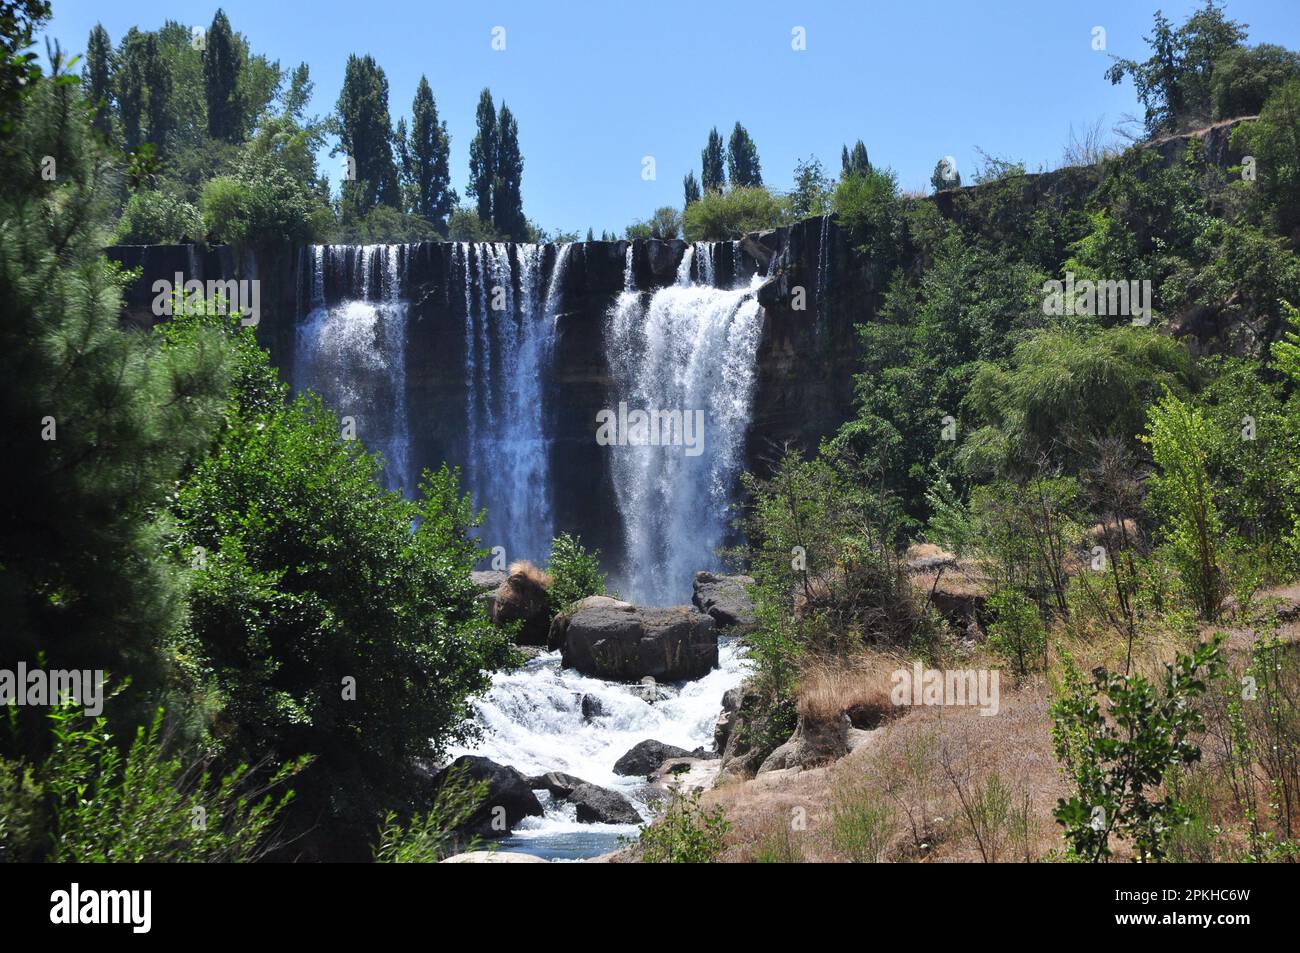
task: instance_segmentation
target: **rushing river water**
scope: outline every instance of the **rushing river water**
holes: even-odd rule
[[[615,775],[613,763],[638,742],[653,739],[689,750],[712,747],[714,727],[724,693],[741,682],[744,662],[739,644],[731,637],[719,638],[719,667],[696,681],[659,685],[660,699],[651,704],[641,695],[640,686],[604,681],[561,668],[559,651],[541,655],[520,669],[495,675],[490,691],[478,702],[476,720],[484,730],[480,744],[450,752],[453,757],[469,753],[481,755],[530,775],[559,770],[626,795],[646,820],[650,817],[647,786],[643,778]],[[498,842],[501,849],[526,852],[553,859],[582,859],[617,849],[620,837],[636,837],[637,826],[577,823],[572,805],[553,803],[545,792],[537,791],[546,815],[523,820],[508,839]],[[593,696],[605,714],[583,719],[582,697]]]

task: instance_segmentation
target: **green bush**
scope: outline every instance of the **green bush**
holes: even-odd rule
[[[1053,815],[1064,830],[1072,857],[1089,862],[1103,861],[1111,856],[1111,836],[1131,842],[1139,860],[1160,860],[1165,856],[1171,831],[1188,819],[1188,807],[1171,793],[1158,796],[1169,771],[1200,760],[1201,750],[1192,739],[1204,730],[1204,718],[1192,702],[1205,694],[1211,681],[1222,673],[1221,637],[1168,665],[1160,689],[1139,675],[1122,676],[1097,669],[1089,685],[1068,657],[1062,694],[1051,708],[1053,749],[1075,791],[1069,798],[1060,798]]]
[[[884,860],[894,830],[895,812],[892,806],[878,794],[866,778],[854,778],[839,783],[832,793],[829,821],[829,836],[831,847],[854,863],[878,863]]]
[[[871,265],[885,274],[899,257],[904,221],[895,174],[889,170],[871,169],[863,173],[848,176],[841,180],[832,199],[836,223],[847,232],[853,242],[866,256]]]
[[[774,228],[789,221],[788,200],[775,195],[762,186],[742,186],[733,188],[729,192],[708,191],[697,201],[692,203],[683,214],[682,222],[685,238],[689,241],[712,240],[735,240],[747,233]]]
[[[115,242],[123,244],[171,244],[197,241],[202,236],[203,226],[199,210],[181,197],[166,191],[138,191],[131,195],[119,221],[114,236]]]
[[[1013,589],[1003,589],[989,599],[989,608],[995,617],[988,630],[988,641],[995,651],[1012,662],[1018,674],[1023,675],[1045,661],[1046,632],[1038,607],[1022,593]]]
[[[642,861],[649,863],[710,863],[717,860],[725,846],[725,837],[731,827],[721,806],[707,811],[700,805],[701,793],[697,788],[686,795],[675,789],[670,792],[669,802],[663,815],[640,829],[639,840]]]
[[[547,567],[553,581],[549,591],[552,605],[557,613],[564,611],[575,602],[588,596],[608,594],[605,578],[600,569],[599,550],[589,552],[583,546],[580,538],[564,533],[553,540],[550,557]]]
[[[486,780],[475,781],[454,766],[448,770],[428,810],[416,814],[405,824],[399,824],[396,813],[388,812],[381,829],[374,857],[377,863],[436,863],[457,852],[476,849],[478,843],[477,838],[465,839],[460,832],[471,819],[488,795],[488,784]]]

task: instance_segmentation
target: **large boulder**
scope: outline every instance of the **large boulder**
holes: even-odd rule
[[[626,776],[648,776],[670,759],[692,757],[693,753],[684,749],[655,740],[649,739],[640,742],[618,759],[613,768],[614,773]]]
[[[753,729],[763,716],[764,700],[754,681],[747,679],[739,686],[728,691],[723,698],[723,708],[714,730],[715,745],[722,754],[718,777],[728,779],[745,779],[753,776],[764,760],[771,752],[770,745],[765,747],[760,740],[762,733]]]
[[[551,640],[558,643],[562,653],[562,664],[589,676],[615,681],[634,682],[648,677],[668,682],[702,677],[719,664],[717,638],[713,618],[686,606],[667,608],[642,608],[611,600],[606,604],[591,604],[593,600],[584,600],[572,614],[558,618],[551,632]]]
[[[464,782],[487,782],[487,795],[461,828],[461,832],[484,837],[505,837],[519,821],[528,816],[541,816],[544,812],[526,777],[514,768],[502,765],[480,756],[464,755],[434,775],[433,784],[439,788],[453,771]],[[505,824],[503,829],[498,819],[503,817]]]
[[[575,788],[566,799],[576,807],[576,820],[581,823],[639,824],[643,820],[633,805],[620,793],[588,783],[584,783]]]
[[[507,577],[507,573],[501,570],[486,570],[484,571],[474,571],[470,573],[471,581],[479,593],[479,600],[484,604],[488,617],[492,619],[495,602],[495,591],[504,583]]]
[[[746,575],[717,575],[702,570],[694,575],[692,604],[713,618],[719,629],[736,628],[741,631],[752,629],[756,624],[755,608],[748,587],[754,584],[754,578]]]
[[[565,799],[577,788],[587,784],[583,779],[561,772],[547,772],[547,773],[529,778],[528,782],[531,789],[536,790],[546,790],[553,796],[559,799]]]
[[[850,732],[854,731],[847,716],[842,715],[827,722],[814,722],[801,718],[791,738],[773,751],[764,759],[757,770],[757,774],[797,767],[806,769],[832,762],[848,754],[850,750]]]
[[[548,590],[550,577],[531,563],[522,560],[511,565],[509,573],[496,590],[491,610],[492,621],[502,625],[517,621],[522,623],[516,639],[522,645],[545,646],[548,640],[551,602]]]
[[[586,609],[605,608],[622,611],[634,611],[635,607],[630,603],[608,596],[597,595],[585,597],[569,607],[568,611],[556,615],[549,629],[547,645],[548,649],[555,650],[562,647],[569,623],[572,616]]]

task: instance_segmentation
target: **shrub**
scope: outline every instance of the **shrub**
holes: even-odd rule
[[[475,849],[478,838],[465,839],[461,832],[488,796],[488,784],[486,780],[475,781],[454,764],[447,772],[427,811],[414,815],[406,825],[398,823],[396,813],[390,812],[386,815],[375,851],[375,861],[383,863],[435,863],[456,852]]]
[[[853,863],[877,863],[883,860],[891,838],[895,819],[892,807],[877,795],[869,781],[860,777],[849,780],[842,780],[833,790],[828,824],[830,844],[834,850],[844,855]]]
[[[1293,78],[1269,95],[1256,123],[1242,125],[1232,132],[1232,145],[1254,156],[1258,175],[1255,187],[1262,210],[1274,219],[1283,234],[1289,234],[1300,225],[1300,78]]]
[[[697,789],[685,794],[675,788],[670,793],[668,805],[663,815],[640,829],[639,840],[642,859],[648,863],[710,863],[716,861],[724,848],[726,835],[731,827],[721,806],[706,811],[700,804],[701,792]]]
[[[38,782],[32,782],[30,769],[23,772],[18,804],[29,808],[19,819],[30,831],[36,825],[30,809],[30,794],[43,791],[46,813],[39,823],[48,830],[42,858],[51,862],[102,863],[175,862],[239,862],[257,860],[271,848],[278,818],[294,794],[285,788],[278,797],[267,792],[282,786],[305,765],[302,760],[285,763],[264,781],[255,780],[257,772],[242,763],[226,774],[214,774],[207,760],[187,761],[167,751],[161,708],[148,727],[140,727],[125,753],[103,717],[90,719],[73,706],[57,706],[48,713],[54,747],[35,773]]]
[[[199,209],[172,192],[161,191],[139,191],[132,194],[125,207],[114,234],[114,241],[124,244],[167,244],[197,241],[201,236],[203,228]]]
[[[898,256],[903,227],[903,219],[895,174],[889,170],[870,169],[863,173],[850,175],[842,179],[836,189],[832,201],[836,221],[873,266],[886,274]]]
[[[1222,672],[1221,636],[1186,655],[1180,654],[1164,674],[1161,690],[1140,675],[1122,676],[1098,668],[1090,686],[1067,656],[1063,693],[1051,708],[1053,749],[1076,793],[1059,801],[1053,815],[1064,830],[1072,856],[1091,862],[1103,861],[1111,855],[1110,839],[1112,835],[1131,842],[1140,860],[1162,860],[1170,832],[1187,818],[1187,807],[1171,793],[1155,797],[1171,768],[1199,761],[1202,750],[1190,739],[1205,729],[1202,714],[1190,703],[1206,693],[1209,683]]]
[[[740,186],[726,192],[708,191],[697,201],[692,203],[683,214],[683,228],[686,240],[732,240],[741,238],[746,233],[777,227],[788,220],[788,202],[760,186]]]
[[[579,600],[591,595],[604,595],[608,593],[605,578],[599,566],[600,550],[588,552],[583,546],[580,538],[564,533],[553,540],[547,569],[551,577],[550,593],[552,605],[557,613],[562,612]]]
[[[990,598],[989,607],[995,617],[988,630],[988,641],[995,650],[1013,663],[1018,674],[1024,675],[1044,660],[1046,649],[1046,632],[1038,607],[1021,592],[1014,589],[1002,589]]]

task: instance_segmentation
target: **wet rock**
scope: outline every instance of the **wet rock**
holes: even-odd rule
[[[642,818],[633,805],[620,793],[588,783],[584,783],[573,789],[566,800],[575,805],[577,820],[582,823],[636,824],[642,823]]]
[[[598,697],[591,694],[586,694],[582,696],[580,704],[582,715],[585,721],[589,721],[597,717],[607,714],[607,712],[604,705]]]
[[[610,680],[632,682],[649,676],[659,681],[675,681],[702,677],[718,665],[717,637],[712,618],[687,606],[667,608],[640,608],[623,603],[590,605],[586,603],[569,615],[559,632],[552,628],[551,639],[560,642],[563,665],[589,676]]]
[[[527,778],[514,768],[502,765],[480,756],[465,754],[434,775],[434,786],[441,786],[453,770],[462,781],[472,782],[487,781],[487,796],[463,825],[460,831],[484,837],[499,837],[507,835],[512,827],[526,816],[541,816],[544,812],[531,787]],[[498,819],[504,817],[505,829],[501,829]]]
[[[613,768],[615,774],[627,776],[648,776],[657,769],[666,761],[673,758],[691,758],[693,753],[672,745],[668,745],[653,739],[648,739],[637,744],[617,760]]]
[[[744,575],[717,575],[703,571],[695,573],[692,602],[701,611],[712,617],[719,629],[735,628],[740,631],[752,629],[756,623],[754,604],[748,588],[756,582],[752,577]]]
[[[546,772],[548,773],[528,778],[528,784],[532,790],[546,790],[553,796],[560,799],[566,799],[577,788],[587,784],[583,779],[561,772]]]

